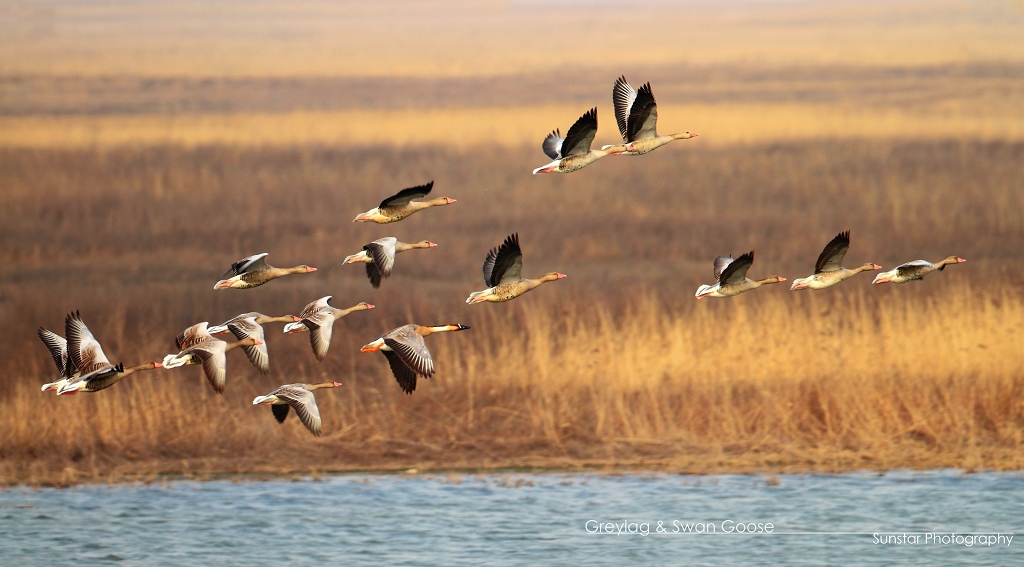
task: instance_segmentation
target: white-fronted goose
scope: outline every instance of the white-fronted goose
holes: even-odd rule
[[[232,323],[244,320],[250,318],[254,318],[255,322],[260,325],[264,325],[268,323],[282,322],[287,323],[298,321],[299,317],[292,315],[286,315],[278,317],[269,316],[256,312],[251,312],[238,315],[232,318],[220,325],[214,326],[210,326],[206,331],[211,335],[215,335],[228,332],[228,326]]]
[[[326,296],[307,305],[300,314],[300,321],[285,325],[284,332],[290,334],[310,331],[310,340],[312,349],[317,359],[322,362],[325,358],[330,345],[334,322],[352,312],[372,309],[376,306],[363,302],[346,309],[339,309],[329,305],[328,302],[332,296]]]
[[[177,337],[176,341],[181,351],[176,355],[167,355],[163,361],[163,366],[169,369],[187,365],[193,365],[202,364],[206,377],[217,394],[223,394],[226,382],[226,352],[238,347],[244,347],[262,344],[261,340],[253,337],[247,338],[231,344],[213,337],[207,332],[207,322],[202,322],[188,328]]]
[[[468,326],[456,324],[428,327],[412,324],[408,324],[391,331],[361,348],[361,352],[383,352],[398,383],[405,393],[410,394],[415,391],[417,376],[430,377],[434,374],[434,364],[424,341],[424,337],[437,332],[469,330]]]
[[[269,253],[261,253],[243,259],[233,263],[230,269],[223,274],[215,285],[214,289],[244,289],[258,287],[274,279],[290,274],[315,272],[316,268],[305,265],[301,265],[290,268],[279,268],[268,265],[264,259]]]
[[[337,387],[343,385],[339,382],[326,382],[318,384],[310,385],[301,383],[284,385],[280,386],[268,395],[256,397],[253,401],[253,405],[270,405],[273,415],[279,423],[283,423],[288,414],[289,408],[293,408],[304,426],[315,436],[320,436],[322,431],[321,420],[313,392],[316,389]]]
[[[714,274],[719,283],[712,285],[701,285],[695,295],[698,300],[707,297],[730,297],[759,287],[763,285],[778,283],[787,279],[780,276],[773,276],[760,280],[752,280],[745,275],[754,262],[754,251],[751,251],[734,260],[731,256],[720,256],[714,260]]]
[[[361,262],[366,264],[366,273],[373,287],[379,288],[382,278],[388,278],[392,270],[396,254],[407,250],[433,248],[437,244],[425,240],[412,244],[400,242],[394,237],[384,237],[363,246],[360,252],[346,257],[343,264],[357,263]]]
[[[546,136],[542,144],[542,149],[553,161],[547,165],[534,169],[533,174],[554,172],[563,173],[570,173],[578,170],[608,155],[617,155],[627,150],[623,144],[607,146],[599,150],[590,149],[598,129],[597,108],[595,107],[579,118],[568,131],[564,140],[560,135],[560,130],[556,129]]]
[[[525,279],[521,277],[522,255],[518,240],[518,233],[508,236],[500,246],[489,251],[483,265],[483,272],[485,283],[489,288],[482,291],[471,293],[465,303],[472,304],[482,302],[501,302],[508,301],[530,291],[543,283],[565,278],[565,275],[557,272],[551,272],[534,279]]]
[[[927,274],[937,270],[942,271],[946,265],[961,263],[967,262],[965,259],[955,256],[950,256],[934,264],[924,260],[918,260],[902,264],[892,270],[877,274],[872,283],[874,284],[893,283],[899,284],[922,279]]]
[[[642,155],[678,139],[696,138],[698,134],[691,132],[685,132],[667,135],[659,135],[656,130],[658,115],[656,102],[649,82],[645,84],[637,91],[630,86],[623,75],[619,77],[613,88],[613,101],[617,124],[626,147],[625,155]]]
[[[808,277],[795,279],[790,290],[813,289],[822,289],[832,286],[861,272],[869,270],[880,270],[881,266],[871,263],[865,264],[853,269],[846,269],[840,265],[849,248],[849,242],[850,230],[838,234],[825,247],[817,259],[814,274]]]
[[[372,222],[383,224],[400,221],[416,212],[430,207],[448,205],[457,201],[447,197],[441,197],[426,201],[413,201],[413,199],[424,197],[431,192],[434,182],[432,181],[424,185],[404,189],[392,196],[382,201],[379,206],[355,217],[354,222]]]
[[[56,365],[59,375],[62,377],[56,381],[42,385],[42,391],[58,390],[62,386],[80,375],[77,369],[71,361],[69,357],[67,346],[67,341],[62,337],[46,329],[41,327],[37,330],[37,334],[49,351]]]
[[[66,382],[57,388],[57,395],[73,395],[79,392],[95,392],[109,387],[134,372],[163,367],[159,362],[150,362],[127,368],[122,364],[112,365],[104,354],[100,345],[77,312],[68,314],[65,323],[65,332],[70,363],[78,370],[79,376]]]

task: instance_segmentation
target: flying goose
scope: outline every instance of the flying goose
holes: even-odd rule
[[[307,305],[300,314],[300,321],[285,325],[284,332],[290,334],[311,331],[310,340],[312,349],[317,359],[322,362],[325,358],[330,345],[334,322],[352,312],[372,309],[376,306],[363,302],[346,309],[339,309],[327,304],[333,296],[326,296]]]
[[[374,341],[362,347],[360,352],[382,352],[387,359],[393,374],[403,391],[409,395],[415,390],[417,376],[430,377],[434,374],[434,364],[424,341],[424,337],[437,332],[467,330],[468,326],[456,324],[428,327],[412,324],[408,324],[392,330]]]
[[[701,285],[695,295],[698,300],[707,297],[730,297],[759,287],[763,285],[784,282],[786,278],[779,276],[773,276],[760,280],[753,280],[745,276],[752,265],[754,260],[754,251],[751,251],[734,260],[731,256],[720,256],[714,260],[714,274],[719,283],[712,285]]]
[[[483,265],[483,272],[485,284],[489,287],[482,291],[472,292],[465,302],[471,304],[482,302],[501,302],[508,301],[528,292],[546,282],[566,278],[565,274],[551,272],[535,279],[525,279],[521,277],[522,255],[518,240],[518,233],[508,236],[500,246],[489,251]]]
[[[698,133],[686,132],[667,135],[659,135],[656,130],[658,114],[656,102],[652,92],[650,82],[646,83],[637,91],[630,86],[623,75],[617,79],[613,88],[613,102],[617,124],[626,147],[625,155],[642,155],[678,139],[688,139],[697,137]],[[602,149],[611,148],[606,146]]]
[[[872,283],[874,284],[893,283],[899,284],[922,279],[927,274],[937,270],[942,271],[947,265],[967,262],[965,259],[955,256],[950,256],[945,259],[933,264],[924,260],[918,260],[909,262],[898,266],[892,270],[877,274]]]
[[[416,212],[430,207],[448,205],[457,201],[447,197],[441,197],[427,201],[413,201],[413,199],[424,197],[431,192],[434,182],[432,181],[423,185],[404,189],[382,201],[379,206],[355,217],[354,222],[371,222],[382,224],[400,221]]]
[[[262,340],[254,337],[250,337],[231,344],[213,337],[207,331],[207,322],[202,322],[188,328],[177,337],[176,342],[181,350],[177,355],[167,355],[162,363],[165,368],[174,368],[182,366],[202,364],[205,375],[216,393],[222,394],[226,384],[226,352],[238,347],[245,347],[263,344]]]
[[[322,431],[320,414],[313,393],[316,389],[337,387],[343,385],[339,382],[326,382],[312,385],[301,383],[282,385],[266,396],[257,396],[253,401],[253,405],[270,405],[273,415],[279,423],[283,423],[289,413],[289,408],[293,408],[304,426],[315,436],[320,436]]]
[[[437,244],[425,240],[412,244],[400,242],[394,237],[384,237],[363,246],[361,251],[345,258],[343,264],[347,264],[361,262],[366,264],[366,274],[374,288],[379,288],[382,278],[389,278],[393,266],[396,254],[407,250],[433,248]]]
[[[122,364],[112,365],[104,354],[100,345],[79,315],[77,311],[67,315],[65,322],[65,334],[67,338],[67,350],[71,364],[78,370],[78,377],[69,380],[57,388],[57,395],[73,395],[79,392],[95,392],[109,387],[134,372],[162,367],[160,362],[150,362],[127,368]]]
[[[570,173],[578,170],[608,155],[618,155],[626,150],[625,146],[621,144],[606,146],[599,150],[590,149],[598,128],[597,111],[596,107],[588,111],[579,118],[568,131],[564,140],[560,134],[560,130],[556,129],[546,136],[542,144],[542,149],[553,161],[546,165],[533,170],[533,174],[554,172],[563,173]]]
[[[292,315],[286,315],[278,317],[269,316],[256,312],[250,312],[235,316],[222,324],[215,326],[210,326],[206,331],[211,335],[221,334],[229,331],[228,326],[232,323],[244,320],[250,318],[254,318],[255,322],[260,325],[264,325],[268,323],[281,322],[287,323],[291,322],[300,321],[299,317]]]
[[[230,269],[221,275],[220,279],[215,285],[214,290],[233,288],[238,289],[244,289],[258,287],[274,279],[290,274],[315,272],[316,268],[305,265],[301,265],[290,268],[279,268],[268,265],[264,259],[269,253],[261,253],[243,259],[233,263]]]
[[[813,289],[823,289],[834,285],[854,275],[867,270],[879,270],[882,266],[872,263],[868,263],[853,269],[846,269],[841,266],[842,261],[848,250],[850,243],[849,239],[850,231],[841,232],[827,244],[817,259],[814,274],[808,277],[795,279],[790,290]]]

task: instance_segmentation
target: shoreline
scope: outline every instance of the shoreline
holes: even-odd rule
[[[792,461],[767,464],[768,459],[752,459],[749,454],[741,454],[730,460],[715,459],[708,455],[653,459],[571,459],[552,457],[456,462],[448,465],[433,461],[393,461],[379,464],[330,462],[323,463],[309,462],[288,466],[248,459],[153,459],[96,467],[91,470],[69,466],[38,469],[39,461],[5,462],[0,473],[0,490],[19,488],[69,488],[82,485],[110,485],[145,484],[185,481],[207,482],[228,480],[232,481],[317,480],[325,476],[352,475],[455,475],[564,473],[575,474],[673,474],[686,476],[733,475],[767,476],[819,474],[826,475],[869,473],[885,474],[896,471],[920,471],[955,470],[962,474],[1024,472],[1024,465],[1014,458],[1014,451],[1006,450],[977,465],[966,464],[972,459],[950,459],[953,455],[934,455],[933,460],[910,457],[873,462],[866,459],[852,459],[836,455],[813,463]]]

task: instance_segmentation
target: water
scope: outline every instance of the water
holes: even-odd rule
[[[905,565],[909,564],[1024,565],[1024,475],[993,473],[963,475],[950,471],[875,474],[805,475],[772,477],[736,475],[715,476],[562,474],[418,475],[346,475],[317,480],[174,482],[159,484],[0,491],[0,563],[5,566],[83,564],[166,565],[358,564],[375,565],[587,564],[604,565],[708,563],[723,565]],[[924,543],[880,545],[872,533],[936,532],[1021,534],[993,546]],[[750,534],[725,533],[728,522],[772,523],[772,533]],[[713,524],[714,534],[675,534],[673,521]],[[650,534],[587,533],[604,523],[615,533],[625,519],[627,528]],[[658,520],[668,533],[657,534]]]

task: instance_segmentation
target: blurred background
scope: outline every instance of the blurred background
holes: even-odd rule
[[[645,465],[690,470],[956,466],[1019,467],[1024,431],[1020,361],[1024,267],[1024,4],[1018,1],[533,2],[0,2],[0,386],[6,406],[0,477],[9,482],[65,482],[114,475],[361,468]],[[378,308],[339,320],[327,362],[314,361],[305,335],[289,336],[268,325],[271,373],[261,377],[238,352],[229,354],[228,392],[215,396],[196,367],[140,374],[102,393],[58,398],[38,391],[56,373],[34,330],[40,325],[63,334],[64,314],[78,308],[114,363],[138,364],[174,352],[174,335],[197,321],[221,322],[239,313],[293,314],[325,294],[340,308],[368,300]],[[598,106],[600,128],[595,144],[617,142],[610,91],[622,73],[636,87],[650,80],[659,104],[659,132],[696,131],[701,135],[643,156],[608,158],[570,176],[529,174],[548,160],[539,149],[544,135]],[[711,282],[714,256],[757,250],[751,276],[807,277],[825,242],[844,229],[853,231],[847,266],[962,256],[969,261],[907,286],[871,286],[867,273],[828,291],[791,293],[785,283],[726,300],[693,301],[698,285]],[[381,332],[408,322],[470,324],[468,332],[430,338],[439,374],[404,397],[380,356],[357,352]],[[507,304],[466,306],[465,297],[483,288],[479,270],[487,251],[518,231],[527,277],[557,270],[570,276]],[[325,436],[314,440],[294,419],[280,426],[248,401],[283,383],[340,379],[346,387],[319,395]],[[457,202],[384,227],[350,221],[397,190],[429,181]],[[399,255],[392,278],[374,291],[360,266],[340,266],[341,259],[381,236],[438,242],[438,248]],[[213,292],[213,283],[234,260],[262,251],[274,266],[309,264],[320,270],[250,290]],[[291,448],[272,455],[260,449],[267,441]]]

